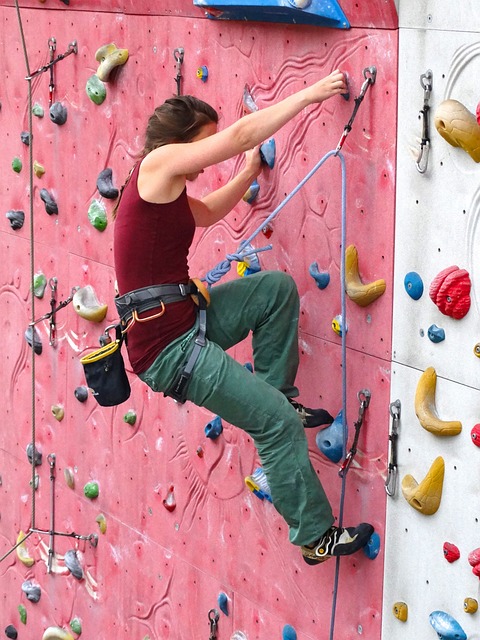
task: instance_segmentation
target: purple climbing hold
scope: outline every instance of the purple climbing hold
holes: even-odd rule
[[[22,131],[24,132],[21,132],[20,136],[22,143],[29,147],[30,144],[30,138],[31,140],[30,132],[26,131]]]
[[[67,111],[66,107],[59,102],[55,102],[50,108],[49,112],[51,121],[58,125],[63,125],[67,120]]]
[[[42,463],[42,453],[36,449],[34,450],[33,444],[29,443],[26,448],[26,452],[28,460],[29,460],[30,464],[34,463],[34,466],[40,466]]]
[[[9,219],[11,228],[15,230],[21,229],[24,223],[25,217],[25,213],[20,210],[11,210],[6,213],[6,217]]]
[[[107,168],[100,172],[97,178],[97,188],[100,194],[104,197],[110,199],[115,199],[118,197],[119,193],[118,189],[113,186],[112,173],[112,168]]]
[[[43,188],[40,191],[40,197],[44,203],[47,214],[51,215],[54,214],[58,214],[58,206],[54,199],[48,191],[47,189]]]
[[[26,595],[27,599],[32,602],[37,603],[40,599],[41,595],[41,591],[40,586],[34,584],[30,581],[25,581],[22,585],[22,590]]]
[[[41,340],[36,328],[30,325],[25,332],[24,336],[29,346],[33,348],[35,354],[40,355],[43,349]]]

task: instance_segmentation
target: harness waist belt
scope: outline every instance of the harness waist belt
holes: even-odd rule
[[[198,293],[198,287],[192,282],[185,284],[170,284],[149,286],[134,290],[115,298],[115,303],[122,325],[127,324],[132,317],[134,310],[137,314],[145,312],[160,306],[167,304],[184,300],[190,295]]]

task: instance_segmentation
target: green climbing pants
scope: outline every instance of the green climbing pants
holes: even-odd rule
[[[226,421],[246,431],[254,441],[269,485],[274,506],[289,525],[289,538],[293,544],[302,545],[314,542],[331,526],[334,520],[329,502],[309,458],[308,447],[302,420],[286,398],[298,396],[298,391],[294,384],[298,366],[298,330],[299,300],[296,285],[290,276],[282,272],[265,271],[213,287],[210,292],[211,301],[207,311],[207,344],[201,351],[187,389],[187,400],[206,408]],[[166,347],[147,371],[138,376],[155,391],[166,391],[186,361],[191,350],[196,332],[195,327]],[[251,331],[252,335],[254,374],[227,354],[226,350],[245,339]]]

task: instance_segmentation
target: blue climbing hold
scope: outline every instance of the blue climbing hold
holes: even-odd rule
[[[253,473],[245,478],[245,483],[249,490],[255,495],[262,500],[266,499],[270,502],[272,502],[271,493],[267,478],[265,473],[262,467],[257,467]]]
[[[194,0],[194,5],[204,8],[208,17],[212,19],[271,22],[310,25],[342,29],[350,29],[350,24],[345,14],[337,0],[288,0],[288,4],[285,0]]]
[[[380,549],[380,537],[378,533],[374,532],[371,536],[367,543],[363,548],[363,552],[369,559],[373,560],[378,556]]]
[[[316,436],[316,443],[320,451],[328,458],[335,463],[339,462],[342,457],[344,448],[343,410],[340,410],[335,419],[328,427],[318,432]]]
[[[276,151],[275,140],[272,138],[264,142],[260,147],[260,154],[263,162],[267,164],[271,170],[274,168]]]
[[[434,611],[430,614],[429,619],[430,623],[437,633],[439,639],[444,640],[467,640],[467,636],[466,634],[458,622],[449,614],[443,611]]]
[[[286,624],[283,629],[282,634],[282,640],[297,640],[297,635],[295,630],[291,625],[287,624]]]
[[[446,339],[445,338],[445,332],[443,328],[439,328],[435,323],[428,328],[428,337],[433,343],[437,343],[441,342]]]
[[[260,190],[260,186],[259,184],[255,179],[251,184],[249,188],[247,190],[242,199],[246,202],[250,204],[252,204],[258,195],[258,194]]]
[[[315,281],[318,288],[322,290],[326,288],[330,281],[330,276],[328,272],[319,272],[317,262],[315,262],[310,265],[309,269],[309,273]]]
[[[202,80],[202,82],[206,82],[208,78],[208,69],[204,64],[197,69],[196,75],[198,79]]]
[[[218,605],[221,611],[222,611],[227,617],[229,613],[228,610],[228,599],[227,595],[223,592],[220,592],[217,599]]]
[[[223,427],[221,419],[219,416],[215,416],[205,427],[205,436],[211,439],[215,439],[219,437],[223,430]]]
[[[333,318],[332,323],[332,328],[335,333],[341,337],[342,335],[343,337],[343,331],[348,332],[348,325],[346,325],[344,329],[343,323],[343,319],[341,314],[339,314]]]
[[[248,362],[247,361],[244,365],[245,368],[252,373],[254,372],[254,371],[252,363]]]
[[[404,282],[404,286],[407,293],[412,299],[417,300],[421,297],[423,293],[424,287],[422,279],[418,273],[414,272],[410,272],[405,275]]]

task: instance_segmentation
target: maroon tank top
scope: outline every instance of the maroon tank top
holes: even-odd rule
[[[185,189],[175,201],[164,204],[149,203],[143,200],[138,193],[137,180],[140,163],[138,163],[123,191],[114,225],[114,262],[118,289],[120,295],[149,285],[187,283],[189,278],[188,267],[188,254],[195,230],[195,224]],[[160,318],[142,323],[135,323],[128,333],[127,349],[133,371],[138,374],[148,369],[165,346],[194,326],[197,308],[189,296],[185,301],[168,304],[164,313]],[[146,316],[154,314],[154,310],[142,315]]]

